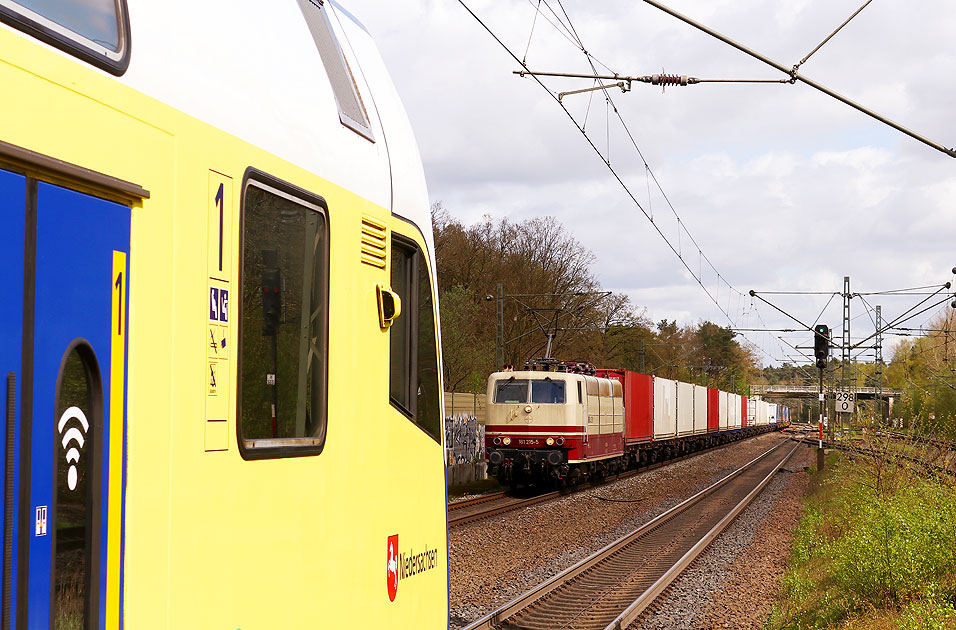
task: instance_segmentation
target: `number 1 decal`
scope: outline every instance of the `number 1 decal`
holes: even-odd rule
[[[112,271],[112,302],[110,363],[110,373],[108,399],[109,412],[105,438],[106,445],[105,456],[107,483],[106,499],[109,507],[106,534],[107,563],[106,567],[105,628],[120,628],[120,607],[122,589],[121,570],[123,513],[125,509],[123,498],[125,387],[126,372],[125,361],[126,338],[128,331],[127,296],[129,281],[127,273],[127,252],[113,250]],[[117,328],[112,328],[115,319]]]
[[[114,284],[114,288],[116,288],[118,305],[116,309],[117,319],[117,335],[123,335],[123,308],[125,300],[124,299],[123,279],[124,271],[120,270],[116,277]]]
[[[224,187],[223,183],[220,183],[218,189],[214,202],[219,207],[219,246],[218,269],[221,273],[223,269],[223,219],[224,197]]]
[[[231,268],[233,229],[232,178],[211,169],[208,173],[207,192],[207,223],[208,229],[207,252],[207,278],[227,282],[231,279]]]

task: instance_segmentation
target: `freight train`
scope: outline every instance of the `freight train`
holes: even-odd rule
[[[0,286],[0,373],[3,389],[0,629],[374,628],[447,628],[448,613],[447,525],[434,252],[425,176],[411,126],[373,39],[359,21],[335,0],[205,2],[133,0],[0,0]]]
[[[504,371],[491,374],[488,381],[485,441],[490,474],[507,486],[573,484],[733,441],[789,425],[790,409],[782,405],[698,385],[617,369],[596,369],[582,362],[530,361],[523,371]]]

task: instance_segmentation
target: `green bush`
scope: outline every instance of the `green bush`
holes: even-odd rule
[[[846,495],[845,511],[841,516],[845,530],[844,534],[831,543],[829,549],[833,559],[833,576],[842,589],[874,605],[895,604],[914,598],[930,588],[942,586],[956,569],[956,500],[951,489],[932,479],[924,479],[919,482],[901,486],[890,496],[882,497],[872,488],[860,482],[855,482]]]
[[[956,610],[952,601],[948,600],[934,589],[930,589],[923,597],[908,604],[902,609],[898,623],[900,630],[947,630],[956,626]]]
[[[865,620],[888,615],[902,629],[956,628],[956,495],[952,480],[918,475],[908,468],[897,468],[888,476],[887,469],[869,462],[843,463],[824,471],[826,480],[813,490],[794,538],[791,566],[781,583],[781,601],[775,606],[767,628],[873,627]]]

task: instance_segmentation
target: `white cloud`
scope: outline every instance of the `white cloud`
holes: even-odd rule
[[[635,84],[631,93],[611,96],[671,202],[724,281],[718,281],[683,234],[679,245],[690,266],[743,326],[784,328],[794,324],[764,304],[728,292],[726,280],[740,291],[842,291],[843,276],[850,276],[854,292],[945,283],[956,260],[951,241],[956,229],[956,161],[805,85],[702,85],[667,89]],[[597,255],[595,271],[605,286],[627,293],[654,319],[727,321],[660,238],[553,100],[530,80],[511,75],[517,65],[458,3],[416,0],[400,3],[354,0],[346,4],[376,38],[411,117],[422,152],[431,197],[468,223],[486,214],[519,218],[553,214]],[[915,4],[873,3],[803,66],[800,72],[946,146],[956,145],[951,106],[956,99],[956,58],[948,44],[956,6],[943,0],[928,0]],[[780,77],[776,71],[641,2],[565,0],[563,4],[588,50],[620,74],[637,75],[665,71],[707,78]],[[859,6],[858,0],[800,0],[783,4],[750,0],[670,0],[674,8],[789,66],[797,62]],[[664,199],[654,189],[626,134],[598,96],[576,95],[564,100],[581,117],[591,102],[587,128],[645,209],[653,210],[656,225],[677,245],[678,230]],[[518,55],[523,57],[537,2],[468,0],[468,4]],[[528,54],[529,66],[548,71],[590,71],[582,56],[563,35],[539,18]],[[830,296],[766,296],[809,324],[823,309]],[[907,309],[916,299],[872,296],[868,304],[883,303],[885,320]],[[777,359],[786,348],[771,334],[755,333],[752,339]],[[872,328],[860,298],[853,300],[854,332]],[[842,300],[835,297],[820,319],[840,327]],[[553,90],[589,87],[588,81],[548,80]]]

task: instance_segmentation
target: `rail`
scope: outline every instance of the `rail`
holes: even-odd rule
[[[574,626],[608,630],[624,628],[640,614],[746,506],[769,482],[775,473],[803,443],[799,442],[783,458],[767,466],[770,456],[789,441],[783,441],[758,457],[622,538],[468,626],[465,630],[488,630],[498,627],[556,630],[573,622]],[[728,513],[722,505],[732,500],[734,506]]]
[[[678,456],[641,467],[635,470],[629,470],[610,476],[600,481],[590,481],[566,489],[553,491],[531,497],[523,498],[512,497],[503,492],[496,492],[465,500],[447,504],[448,520],[449,527],[455,527],[555,499],[614,481],[621,480],[706,453],[713,452],[736,445],[766,434],[761,433],[750,437]]]

